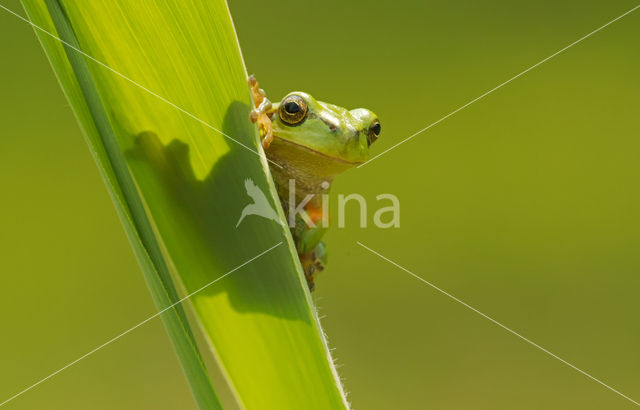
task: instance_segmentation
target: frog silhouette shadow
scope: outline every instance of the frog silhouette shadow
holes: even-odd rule
[[[252,202],[245,190],[245,179],[263,165],[257,158],[248,165],[243,159],[248,155],[253,155],[237,144],[229,143],[229,151],[219,159],[204,179],[198,179],[191,165],[189,146],[175,137],[168,145],[163,145],[158,136],[153,132],[146,131],[136,136],[134,147],[127,152],[127,158],[135,177],[158,182],[141,186],[144,195],[158,195],[165,198],[172,212],[163,212],[165,208],[154,208],[155,204],[147,204],[158,228],[164,233],[163,240],[175,264],[185,266],[185,261],[190,261],[188,274],[183,280],[186,291],[190,293],[239,266],[277,243],[258,234],[265,231],[264,224],[275,224],[276,222],[254,216],[247,217],[236,227],[243,207]],[[279,283],[285,278],[273,269],[265,269],[260,267],[276,265],[277,258],[287,257],[284,244],[246,265],[198,293],[209,295],[225,292],[233,308],[241,312],[260,312],[293,320],[309,321],[306,315],[296,313],[305,309],[284,309],[283,303],[291,304],[291,290]],[[243,129],[242,122],[248,121],[249,107],[237,100],[228,107],[221,130],[228,135],[233,135],[233,129]],[[241,238],[238,248],[229,251],[229,241],[231,237]],[[306,303],[300,292],[294,303]],[[246,197],[246,202],[238,204],[237,197]],[[198,237],[198,241],[186,240],[194,235]],[[260,187],[264,193],[268,192],[267,187]],[[218,134],[211,138],[225,138]],[[197,261],[200,266],[193,266],[193,261]]]

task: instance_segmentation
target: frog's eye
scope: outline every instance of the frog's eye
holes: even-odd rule
[[[279,117],[285,124],[292,125],[299,125],[305,120],[308,109],[308,106],[306,102],[302,97],[296,95],[292,95],[287,97],[281,102],[279,110]]]
[[[381,129],[381,125],[379,121],[375,120],[371,125],[369,128],[368,133],[368,144],[370,145],[377,140],[379,135],[380,135]]]

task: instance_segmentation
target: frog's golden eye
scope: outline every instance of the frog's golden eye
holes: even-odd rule
[[[368,144],[370,145],[377,140],[379,135],[380,135],[381,129],[381,125],[379,121],[375,120],[371,125],[369,128],[368,133]]]
[[[284,123],[292,126],[301,124],[305,120],[308,110],[308,106],[306,102],[302,97],[296,95],[292,95],[285,98],[281,103],[279,109],[279,117]]]

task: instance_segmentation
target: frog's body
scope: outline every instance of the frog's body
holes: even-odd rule
[[[251,120],[258,123],[263,147],[270,162],[270,167],[285,213],[290,211],[290,181],[295,181],[295,207],[310,195],[314,195],[304,207],[304,211],[295,215],[295,223],[291,230],[309,287],[313,290],[315,273],[323,269],[326,262],[326,251],[321,239],[326,229],[323,223],[322,194],[326,194],[334,177],[348,169],[365,162],[368,158],[370,145],[375,141],[380,133],[380,123],[373,112],[362,108],[351,110],[322,102],[303,92],[291,92],[279,103],[273,104],[268,100],[252,75],[249,80],[255,107],[250,116]]]

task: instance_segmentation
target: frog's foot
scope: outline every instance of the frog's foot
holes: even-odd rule
[[[251,75],[248,80],[254,104],[254,108],[250,113],[250,120],[258,125],[259,132],[262,139],[262,145],[265,150],[268,149],[273,139],[272,125],[270,117],[273,112],[275,111],[271,102],[266,97],[266,93],[260,88],[255,76]]]
[[[315,280],[316,274],[324,270],[326,264],[327,258],[325,247],[323,242],[319,242],[314,250],[305,254],[299,255],[300,259],[310,291],[313,291],[315,287]]]

